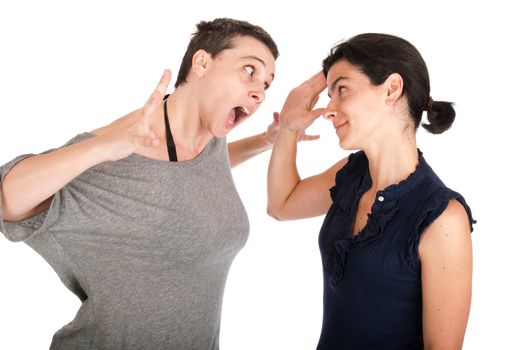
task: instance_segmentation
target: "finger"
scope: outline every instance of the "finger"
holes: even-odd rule
[[[309,112],[313,109],[317,102],[319,98],[319,96],[317,93],[312,99],[310,104],[305,106],[305,110],[308,112]]]
[[[153,138],[146,136],[147,137],[142,137],[140,141],[142,146],[147,148],[156,147],[160,145],[160,140],[157,138]]]
[[[148,136],[149,140],[150,138],[150,143],[151,147],[155,147],[159,145],[160,143],[160,139],[157,135],[153,130],[150,130]]]
[[[302,91],[305,91],[303,95],[309,97],[313,102],[319,94],[327,87],[325,78],[322,72],[319,72],[308,80],[303,83],[300,87]],[[315,105],[315,103],[311,103],[311,107]]]
[[[158,84],[156,88],[157,92],[158,91],[163,97],[169,84],[171,79],[171,72],[169,69],[165,69],[159,83]]]
[[[306,81],[306,83],[312,87],[313,89],[322,91],[326,86],[326,80],[322,71],[320,71]]]
[[[315,119],[320,116],[324,114],[325,108],[318,108],[309,112],[312,118]]]
[[[278,112],[274,112],[273,115],[274,120],[273,124],[277,126],[278,124],[279,126],[279,114]]]
[[[140,136],[136,138],[138,143],[143,147],[148,147],[146,148],[152,147],[156,147],[160,145],[161,141],[154,131],[150,130],[144,136]]]
[[[309,141],[316,140],[320,138],[320,135],[304,135],[302,139],[302,141]]]
[[[316,82],[322,79],[324,79],[324,75],[322,70],[320,70],[307,80],[307,82],[315,83]]]
[[[153,113],[162,101],[169,84],[171,77],[171,71],[168,69],[166,69],[163,74],[156,88],[146,103],[143,108],[143,114],[147,116],[153,114]]]

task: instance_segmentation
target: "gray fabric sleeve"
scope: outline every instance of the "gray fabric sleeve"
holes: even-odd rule
[[[1,195],[2,195],[0,190],[0,230],[8,240],[15,242],[24,241],[28,239],[42,227],[47,217],[49,211],[53,210],[58,201],[53,201],[50,206],[50,209],[29,218],[23,220],[11,222],[7,221],[4,221]],[[14,166],[26,158],[37,155],[38,154],[23,154],[25,155],[20,155],[0,167],[0,186],[2,186],[5,177]],[[83,140],[91,134],[79,134],[60,147],[41,152],[40,154],[44,154],[52,152],[58,149]]]
[[[0,193],[0,230],[8,240],[16,242],[26,240],[41,227],[47,215],[47,211],[42,212],[32,217],[23,220],[12,222],[4,221],[3,216],[3,210],[1,196],[1,190]],[[0,167],[0,186],[3,186],[3,181],[8,172],[19,162],[36,154],[26,154],[17,157]]]

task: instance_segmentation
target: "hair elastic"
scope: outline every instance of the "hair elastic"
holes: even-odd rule
[[[428,99],[428,100],[424,108],[427,112],[431,112],[432,111],[433,101],[432,97],[430,95]]]

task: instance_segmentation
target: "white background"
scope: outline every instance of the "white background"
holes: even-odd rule
[[[503,201],[503,177],[498,168],[503,159],[504,141],[503,87],[505,58],[502,38],[498,33],[504,31],[503,17],[492,1],[463,2],[356,1],[252,2],[196,1],[70,1],[0,0],[0,165],[21,153],[42,151],[62,144],[77,133],[99,127],[142,105],[156,84],[164,68],[172,68],[175,77],[184,51],[197,22],[218,17],[234,17],[263,26],[275,38],[280,50],[275,81],[259,111],[228,137],[232,140],[263,131],[270,122],[272,112],[280,109],[288,91],[320,69],[321,61],[335,42],[362,32],[384,32],[401,36],[412,42],[423,54],[430,72],[433,99],[456,101],[457,117],[452,130],[435,137],[419,129],[418,144],[428,161],[448,186],[462,193],[471,207],[478,222],[473,233],[474,255],[474,294],[464,349],[504,349],[502,316],[505,311]],[[322,279],[317,237],[323,217],[291,222],[277,222],[266,215],[266,172],[269,155],[268,151],[234,170],[237,187],[248,211],[251,224],[250,240],[234,261],[226,288],[222,319],[221,346],[223,350],[248,349],[315,349],[321,325]],[[65,288],[48,264],[25,244],[13,244],[0,235],[0,349],[47,349],[54,332],[73,319],[79,305],[79,300]],[[322,171],[347,154],[339,148],[334,130],[327,121],[317,120],[310,131],[321,135],[321,140],[301,144],[299,148],[299,170],[303,177]],[[324,92],[318,105],[328,102]]]

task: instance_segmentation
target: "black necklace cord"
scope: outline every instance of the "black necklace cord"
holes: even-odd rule
[[[166,135],[166,140],[169,159],[169,161],[173,162],[177,162],[177,155],[176,148],[171,131],[168,118],[167,107],[167,100],[169,99],[165,99],[164,104],[164,116]]]

